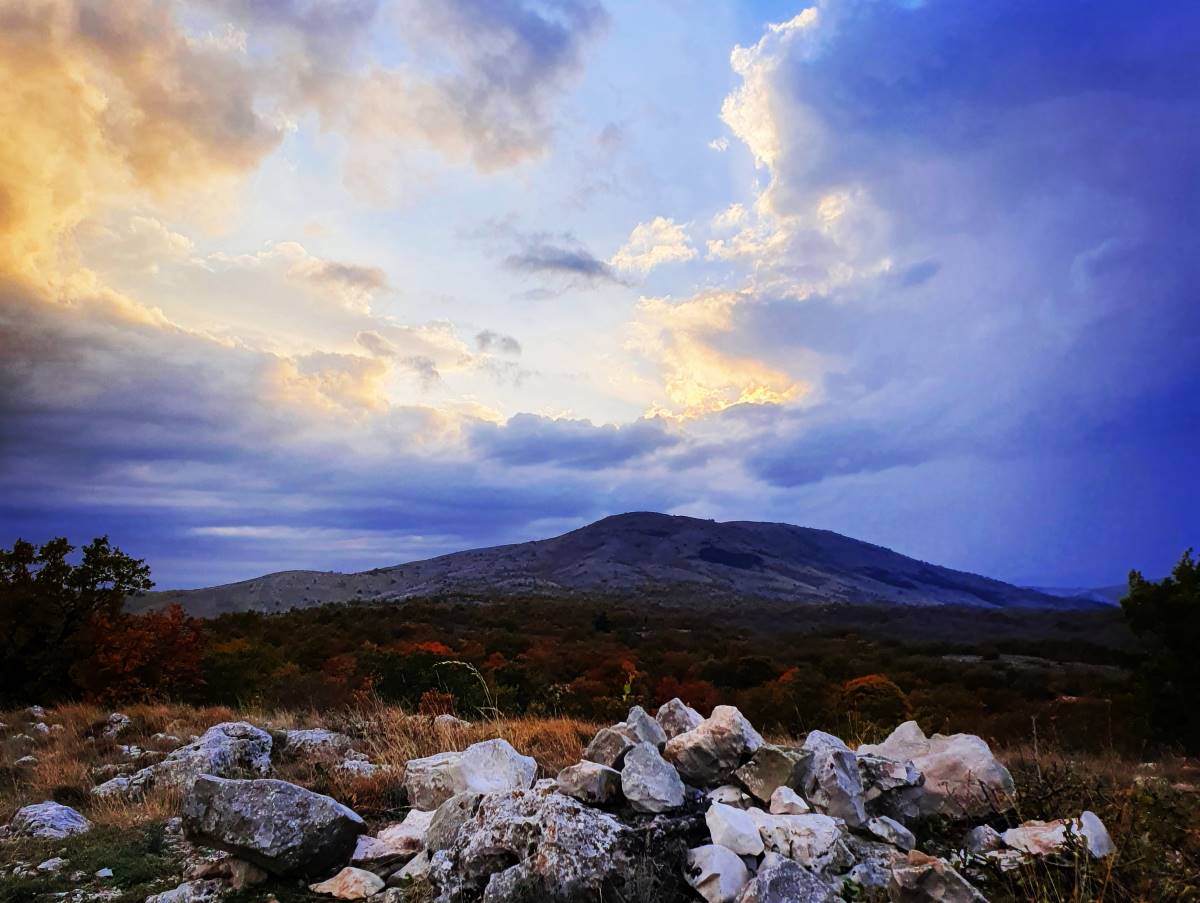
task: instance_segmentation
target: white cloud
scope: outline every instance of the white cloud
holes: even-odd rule
[[[651,221],[638,224],[632,231],[628,240],[609,261],[611,265],[620,270],[645,273],[665,263],[688,261],[696,257],[697,252],[690,242],[684,224],[677,224],[671,219],[660,216]]]

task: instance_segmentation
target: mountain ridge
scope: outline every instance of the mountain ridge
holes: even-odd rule
[[[746,599],[803,604],[893,604],[909,606],[962,606],[986,608],[1081,608],[1096,604],[1092,600],[1068,599],[910,558],[886,548],[825,530],[782,523],[747,521],[722,522],[651,512],[612,515],[564,534],[546,539],[474,549],[356,573],[290,570],[214,587],[151,593],[133,602],[137,610],[179,603],[192,614],[208,617],[231,611],[276,611],[331,603],[382,602],[452,594],[490,596],[654,595],[657,599],[695,606],[709,601]]]

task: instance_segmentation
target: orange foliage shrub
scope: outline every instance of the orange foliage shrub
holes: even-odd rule
[[[103,614],[94,616],[86,632],[86,646],[91,653],[72,668],[73,679],[90,697],[106,702],[149,699],[158,696],[189,696],[203,683],[201,665],[204,649],[202,621],[186,615],[180,606],[174,605],[165,609],[138,615],[122,614]]]

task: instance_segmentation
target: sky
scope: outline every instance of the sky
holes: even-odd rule
[[[102,534],[149,564],[160,587],[206,586],[288,568],[360,570],[467,548],[550,536],[613,513],[645,509],[723,520],[772,520],[830,529],[943,565],[1039,586],[1093,586],[1122,582],[1131,567],[1158,576],[1200,538],[1200,186],[1200,6],[1188,0],[1131,5],[1110,0],[801,0],[797,3],[654,0],[0,0],[0,545],[65,535],[78,544]]]

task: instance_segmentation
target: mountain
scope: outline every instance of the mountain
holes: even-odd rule
[[[151,593],[130,602],[136,611],[178,603],[192,614],[207,617],[235,611],[278,611],[330,603],[385,601],[449,594],[499,596],[644,595],[662,604],[699,605],[715,601],[752,600],[798,603],[887,604],[910,606],[956,605],[999,609],[1016,607],[1071,608],[1094,606],[1090,600],[1059,597],[911,559],[887,549],[828,531],[775,523],[713,521],[651,513],[632,513],[609,517],[555,538],[454,553],[431,559],[357,573],[286,571],[219,587]]]
[[[1090,602],[1102,603],[1110,605],[1117,605],[1128,592],[1129,588],[1127,584],[1118,584],[1109,586],[1097,587],[1050,587],[1038,586],[1029,588],[1047,595]]]

